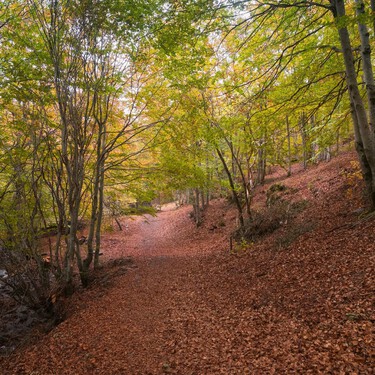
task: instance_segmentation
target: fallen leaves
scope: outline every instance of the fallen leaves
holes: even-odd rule
[[[114,261],[102,270],[105,283],[97,281],[92,288],[74,296],[70,302],[69,318],[36,344],[17,351],[8,358],[2,358],[0,368],[8,374],[184,374],[267,374],[298,373],[371,374],[374,367],[374,298],[375,232],[368,222],[353,226],[349,224],[357,220],[352,207],[359,204],[359,191],[349,200],[341,193],[345,182],[339,172],[350,160],[351,155],[344,155],[327,164],[323,164],[284,180],[296,193],[314,201],[299,217],[300,222],[313,219],[317,224],[314,230],[299,237],[285,248],[276,247],[278,232],[253,244],[250,250],[240,256],[231,256],[228,251],[228,237],[234,226],[234,209],[223,199],[211,203],[201,228],[197,229],[188,217],[189,207],[162,213],[146,222],[141,219],[130,220],[126,231],[104,235],[105,260],[109,261],[130,256],[124,264]],[[258,191],[253,204],[260,206],[265,203],[266,196]],[[320,193],[316,196],[311,195],[309,181],[313,181]],[[340,230],[329,230],[340,225]],[[225,219],[225,226],[218,224]]]

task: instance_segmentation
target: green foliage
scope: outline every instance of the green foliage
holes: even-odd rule
[[[249,242],[243,238],[242,238],[238,241],[234,241],[234,244],[232,244],[232,249],[230,250],[230,254],[234,255],[238,255],[245,254],[250,250],[253,244],[252,242]]]
[[[350,168],[346,168],[341,171],[340,174],[344,179],[346,183],[347,187],[346,196],[347,194],[348,200],[352,198],[355,190],[360,186],[363,181],[362,172],[361,174],[360,166],[358,161],[354,161],[356,162],[351,162]]]
[[[100,201],[107,201],[107,207],[114,216],[132,213],[127,206],[129,202],[150,202],[161,193],[171,198],[176,191],[197,189],[227,194],[228,190],[250,205],[252,188],[263,181],[267,167],[277,165],[286,169],[292,161],[316,162],[326,152],[332,153],[340,145],[340,139],[351,137],[349,126],[350,104],[346,95],[345,70],[339,54],[337,27],[356,28],[358,20],[352,3],[348,5],[350,12],[334,24],[328,8],[310,3],[296,5],[289,2],[216,2],[199,0],[83,1],[14,1],[5,2],[1,10],[0,91],[0,188],[0,236],[5,244],[10,238],[17,237],[25,250],[38,247],[33,238],[46,226],[54,225],[62,230],[72,218],[72,206],[78,206],[78,216],[98,227]],[[265,224],[265,231],[275,229],[283,216],[276,213],[274,219]],[[64,244],[54,260],[59,267],[66,250]],[[371,24],[372,17],[369,12],[360,15],[360,21]],[[99,186],[106,189],[100,197]]]

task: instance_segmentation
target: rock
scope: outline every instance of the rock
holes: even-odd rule
[[[1,279],[5,279],[8,278],[8,274],[6,270],[2,269],[0,269],[0,277]]]

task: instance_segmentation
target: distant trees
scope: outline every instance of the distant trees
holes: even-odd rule
[[[345,137],[347,132],[349,105],[343,98],[345,88],[342,65],[335,59],[337,52],[335,47],[321,46],[317,51],[316,47],[326,37],[332,38],[332,30],[323,28],[328,12],[314,12],[311,17],[306,17],[300,8],[285,7],[282,18],[276,14],[277,6],[264,13],[260,2],[258,6],[250,3],[242,3],[242,14],[233,16],[238,10],[229,3],[221,7],[216,14],[210,14],[207,9],[195,25],[197,29],[205,23],[209,25],[205,31],[197,34],[189,28],[181,30],[183,43],[178,46],[172,43],[156,55],[148,68],[154,72],[154,78],[143,90],[144,98],[157,81],[159,88],[144,116],[155,122],[161,114],[169,113],[168,126],[159,134],[160,146],[157,152],[160,156],[157,173],[165,173],[169,188],[207,190],[206,185],[212,190],[220,191],[219,186],[224,186],[230,193],[238,209],[239,225],[243,226],[245,218],[251,218],[251,191],[258,184],[263,184],[267,171],[274,165],[282,166],[291,174],[291,162],[300,160],[306,165],[329,155],[336,148],[338,136]],[[225,19],[214,32],[209,29],[220,18]],[[191,196],[197,208],[198,196],[195,191]]]

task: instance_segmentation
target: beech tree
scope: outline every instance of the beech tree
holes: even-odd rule
[[[231,31],[243,27],[248,31],[248,35],[243,35],[241,48],[249,48],[254,39],[264,32],[263,45],[281,43],[280,48],[273,51],[273,59],[268,59],[263,71],[258,71],[249,83],[262,79],[261,91],[271,87],[277,82],[280,77],[291,75],[289,68],[295,61],[300,62],[300,57],[305,55],[307,50],[301,47],[309,40],[314,40],[314,36],[319,35],[314,51],[332,51],[325,61],[332,59],[337,54],[341,55],[345,71],[346,88],[349,94],[351,113],[357,151],[367,189],[371,207],[375,209],[375,201],[374,190],[375,184],[374,173],[375,163],[374,158],[375,154],[373,125],[374,121],[374,82],[371,58],[371,41],[372,35],[368,28],[373,26],[372,15],[375,4],[361,0],[345,2],[341,0],[319,1],[249,1],[241,2],[239,6],[243,11],[241,22],[233,25]],[[231,9],[235,8],[239,5],[228,2],[221,6]],[[352,42],[360,44],[360,53],[359,57]],[[359,80],[363,75],[365,89],[364,94]],[[332,21],[336,32],[336,36],[330,32]],[[266,31],[264,26],[270,23],[275,25]],[[315,82],[321,80],[323,76],[316,76]],[[336,98],[341,99],[343,94],[338,94]],[[362,100],[365,93],[367,101]],[[357,33],[354,27],[357,23]],[[257,98],[255,93],[253,100]]]
[[[1,161],[0,205],[2,214],[0,218],[1,261],[12,261],[15,266],[11,281],[14,289],[20,287],[20,295],[30,294],[32,304],[48,302],[50,308],[52,289],[56,287],[70,293],[73,289],[73,275],[77,267],[83,285],[87,285],[91,263],[98,266],[105,195],[105,179],[115,169],[141,153],[155,136],[140,137],[155,125],[143,122],[142,114],[147,103],[139,104],[139,91],[147,77],[145,67],[147,63],[142,52],[144,32],[150,32],[143,9],[152,14],[153,6],[141,2],[137,8],[127,8],[127,4],[96,1],[83,2],[31,0],[15,2],[18,7],[10,7],[10,20],[3,25],[1,58],[1,121],[8,130],[2,135],[0,145],[6,156]],[[86,244],[78,237],[82,220],[88,220],[88,234]],[[34,271],[39,269],[42,286],[38,285]],[[42,254],[46,248],[42,243],[46,235],[49,254]],[[33,273],[25,278],[24,265]],[[16,201],[18,210],[7,210]],[[43,268],[47,256],[49,265],[48,269]],[[53,274],[54,285],[50,285],[50,275]],[[124,176],[123,186],[130,177]],[[133,20],[129,25],[129,14]]]
[[[101,231],[105,214],[105,203],[115,216],[123,212],[119,206],[129,198],[151,200],[159,190],[172,197],[174,191],[190,191],[198,225],[202,208],[209,203],[210,191],[229,191],[238,211],[239,225],[243,227],[247,218],[251,220],[251,196],[254,186],[264,183],[268,169],[277,164],[290,174],[292,161],[310,163],[330,155],[339,137],[347,134],[348,117],[352,117],[356,147],[372,207],[375,208],[375,94],[371,50],[373,39],[373,2],[361,0],[270,1],[214,2],[191,0],[180,2],[159,0],[139,1],[136,5],[123,1],[14,0],[6,2],[0,12],[0,120],[6,130],[0,136],[0,175],[0,235],[2,246],[14,254],[16,249],[36,262],[44,288],[37,299],[48,298],[50,275],[67,291],[73,290],[73,273],[78,269],[82,284],[87,286],[90,269],[99,265]],[[53,266],[47,273],[43,267],[40,238],[53,232],[56,237],[48,239],[49,259]],[[79,240],[81,220],[87,221],[87,241]]]
[[[337,26],[345,65],[347,85],[351,104],[356,147],[363,174],[367,187],[372,209],[375,209],[375,135],[374,131],[375,121],[375,86],[371,58],[370,35],[366,23],[366,10],[364,2],[360,0],[355,2],[356,8],[358,28],[361,46],[361,58],[362,62],[361,66],[368,100],[368,114],[360,91],[354,54],[349,34],[348,21],[346,14],[345,4],[343,0],[335,0],[331,2],[331,10]]]

